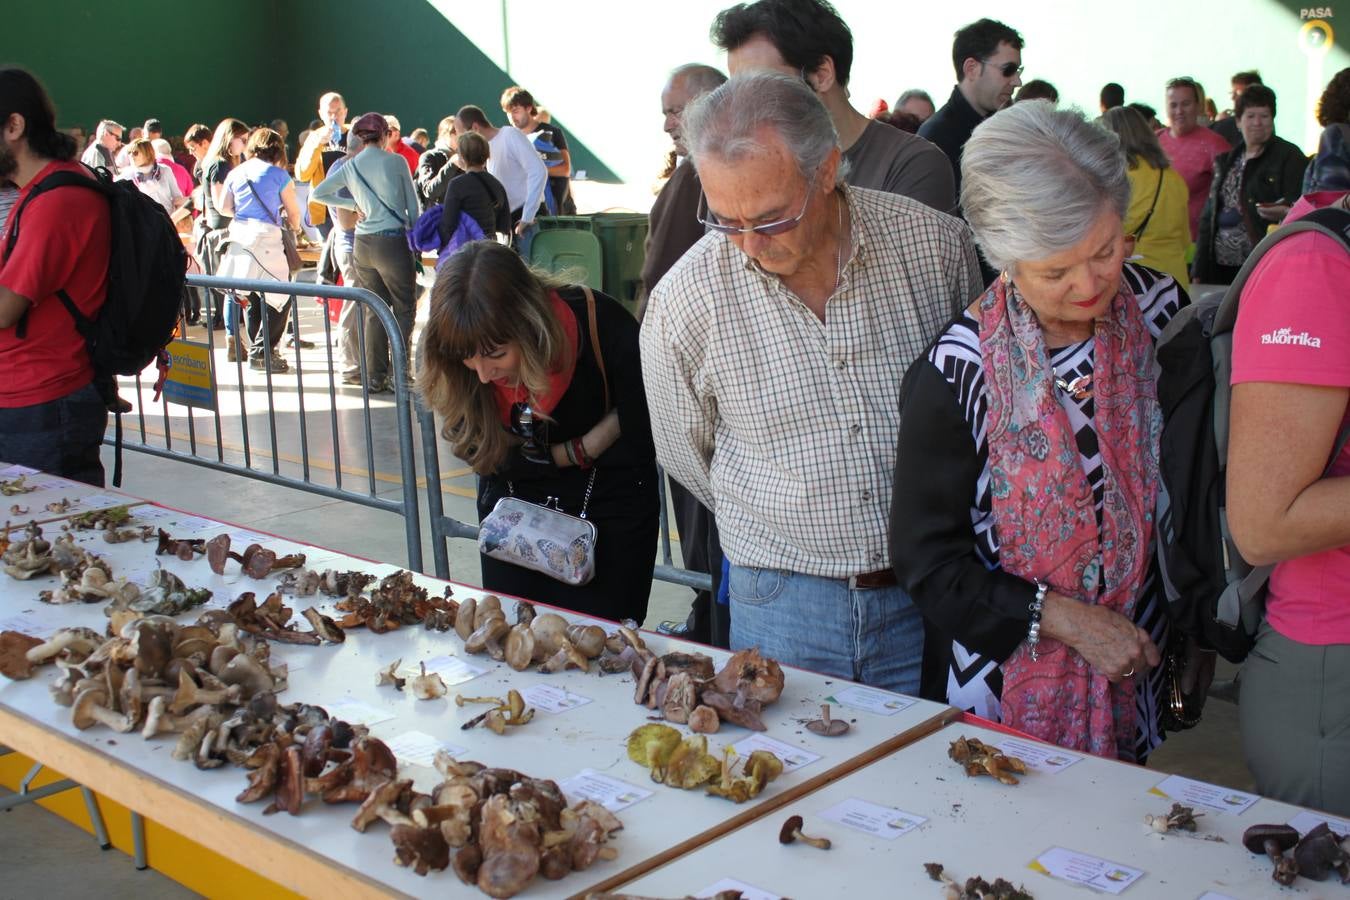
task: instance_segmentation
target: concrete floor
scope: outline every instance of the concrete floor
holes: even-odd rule
[[[175,461],[168,461],[129,449],[124,452],[124,491],[179,508],[372,559],[407,564],[407,547],[402,519],[394,514]],[[174,898],[191,893],[154,871],[135,872],[130,859],[116,850],[101,852],[87,832],[30,805],[0,815],[0,900],[38,896]],[[360,389],[328,385],[324,322],[313,301],[302,301],[302,334],[320,346],[304,352],[304,402],[311,481],[335,485],[338,471],[344,472],[344,486],[366,492],[373,480],[375,497],[398,498],[401,494],[392,396],[372,397],[369,420],[362,411]],[[169,407],[173,415],[147,418],[144,433],[135,419],[125,421],[128,442],[163,442],[166,432],[180,449],[188,442],[189,425],[196,434],[198,456],[241,463],[247,450],[254,468],[300,477],[305,454],[298,435],[300,393],[294,372],[275,377],[276,433],[269,428],[264,375],[225,364],[222,336],[213,336],[222,414],[218,431],[212,415],[195,411],[190,422],[183,407]],[[1235,704],[1212,699],[1198,728],[1172,737],[1151,761],[1155,768],[1249,791],[1253,785],[1241,757]],[[439,467],[446,514],[466,522],[476,522],[472,475],[441,446]],[[647,626],[686,615],[692,592],[659,582],[652,589]],[[476,585],[479,575],[476,544],[459,538],[448,546],[451,579]],[[425,570],[432,571],[424,489],[419,491]],[[249,432],[245,441],[239,404],[247,404]],[[1232,678],[1233,667],[1220,666],[1219,679]],[[425,479],[420,449],[417,454],[418,477]],[[105,465],[112,471],[112,452],[105,447]],[[376,462],[374,475],[365,467],[367,455]],[[199,330],[190,336],[205,340],[207,335]],[[296,351],[284,352],[294,365]]]

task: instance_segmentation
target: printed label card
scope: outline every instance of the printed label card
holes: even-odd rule
[[[834,693],[832,700],[840,705],[884,716],[892,716],[914,705],[917,701],[911,698],[872,688],[861,686],[851,686]]]
[[[1305,810],[1292,817],[1287,824],[1299,831],[1300,835],[1304,835],[1318,825],[1325,822],[1331,830],[1337,834],[1344,835],[1350,834],[1350,820],[1333,817]]]
[[[756,750],[764,750],[772,753],[784,763],[784,772],[790,772],[810,764],[820,759],[820,755],[759,734],[754,734],[732,745],[734,750],[742,757],[747,757]]]
[[[998,749],[1007,755],[1019,758],[1032,770],[1043,773],[1056,774],[1080,761],[1082,757],[1051,745],[1028,741],[1016,738],[1006,738],[997,745]]]
[[[477,677],[487,671],[485,667],[467,661],[457,656],[441,655],[425,661],[427,672],[439,674],[448,686],[464,683]],[[405,672],[409,677],[420,675],[420,666],[415,663],[405,668]]]
[[[338,700],[320,704],[331,716],[351,723],[372,726],[376,724],[394,719],[395,714],[386,710],[373,707],[367,704],[348,698],[343,698]]]
[[[559,714],[592,702],[590,698],[553,685],[545,684],[536,684],[520,692],[523,699],[529,704],[542,711],[553,714]]]
[[[1053,847],[1028,864],[1029,869],[1062,880],[1090,887],[1114,895],[1121,893],[1145,874],[1142,870],[1060,847]]]
[[[1241,814],[1261,799],[1258,795],[1234,790],[1220,786],[1174,775],[1158,783],[1150,792],[1193,806],[1202,806],[1208,809],[1235,815]]]
[[[599,804],[612,812],[619,812],[653,795],[653,791],[642,788],[591,769],[583,769],[581,772],[561,782],[560,786],[565,794],[571,797],[579,797]]]
[[[856,798],[850,798],[820,813],[823,818],[887,840],[893,840],[912,831],[927,822],[926,818],[894,808],[879,805]]]
[[[434,768],[434,760],[437,752],[443,750],[454,756],[464,753],[467,749],[443,741],[423,732],[411,731],[399,735],[385,743],[400,763],[406,763],[427,768]]]

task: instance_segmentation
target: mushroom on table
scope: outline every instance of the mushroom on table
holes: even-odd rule
[[[832,844],[828,838],[816,838],[805,835],[801,830],[804,824],[803,818],[798,815],[793,815],[786,820],[780,830],[779,839],[781,844],[788,845],[798,840],[822,850],[827,850],[831,848]]]

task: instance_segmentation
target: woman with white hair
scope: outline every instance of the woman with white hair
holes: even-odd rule
[[[1166,629],[1153,550],[1161,414],[1156,398],[1153,341],[1187,298],[1171,277],[1124,261],[1127,243],[1122,223],[1130,199],[1125,158],[1117,138],[1073,112],[1032,100],[999,112],[976,129],[963,152],[961,204],[985,257],[1001,274],[912,365],[904,379],[891,525],[891,553],[896,572],[927,620],[924,693],[1064,747],[1139,762],[1163,740],[1158,721],[1159,667]]]

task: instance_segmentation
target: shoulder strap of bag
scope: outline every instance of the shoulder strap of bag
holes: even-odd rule
[[[1149,210],[1145,217],[1133,235],[1136,241],[1141,238],[1156,208],[1156,205],[1159,198],[1164,176],[1166,170],[1159,170],[1157,184],[1155,188],[1155,194]]]
[[[394,211],[374,190],[360,172],[356,165],[356,159],[352,158],[344,168],[349,169],[356,175],[366,189],[375,199],[382,206],[396,219],[405,225],[402,215]]]
[[[274,225],[280,225],[279,217],[268,208],[258,192],[254,183],[250,179],[244,178],[255,199],[262,208]]]
[[[604,407],[607,413],[611,407],[609,383],[603,357],[598,338],[596,306],[594,295],[589,286],[583,286],[587,302],[587,311],[591,345],[602,380],[604,392]]]

